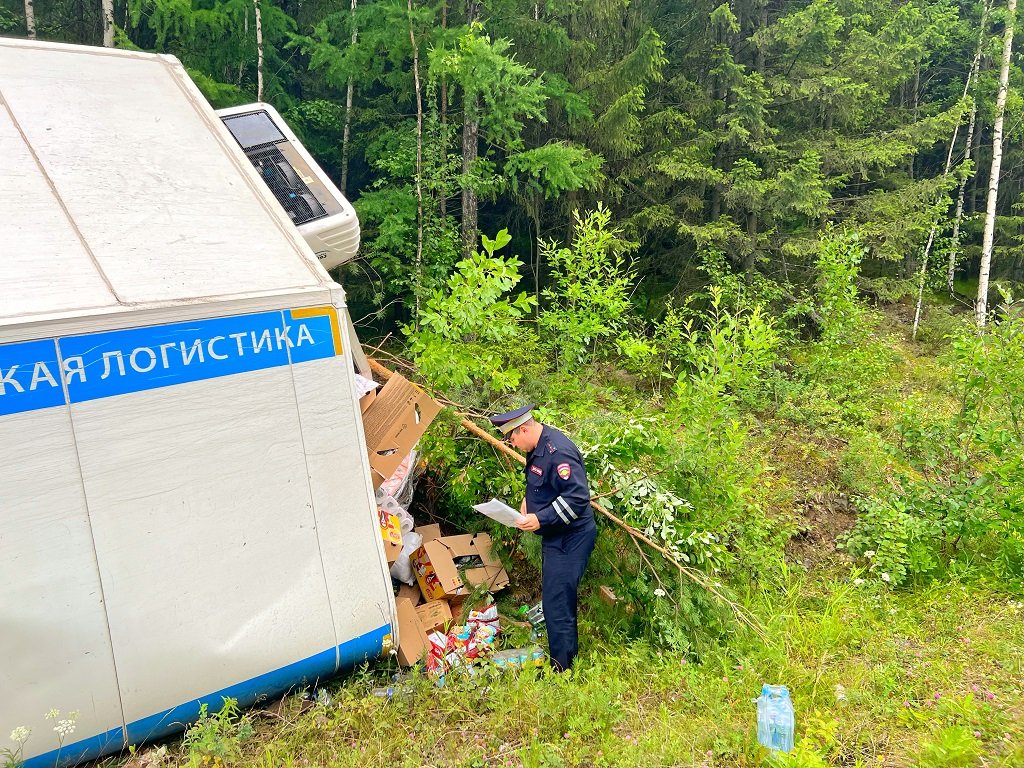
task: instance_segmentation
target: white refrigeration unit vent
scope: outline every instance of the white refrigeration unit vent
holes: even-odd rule
[[[352,259],[358,250],[360,232],[358,220],[352,206],[315,161],[273,107],[262,102],[219,110],[217,113],[265,183],[316,255],[325,269],[329,270]]]

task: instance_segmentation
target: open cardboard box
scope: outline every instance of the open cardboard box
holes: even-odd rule
[[[363,424],[371,469],[372,485],[375,490],[386,480],[392,476],[440,411],[442,407],[418,387],[396,373],[385,383],[363,414]]]
[[[498,591],[509,585],[508,574],[491,552],[491,540],[489,535],[483,534],[441,537],[428,541],[424,535],[424,543],[411,556],[411,561],[417,580],[426,600],[448,599],[468,594],[469,590],[463,582],[462,577],[472,586],[482,585],[490,592]]]

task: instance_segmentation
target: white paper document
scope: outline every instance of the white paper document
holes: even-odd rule
[[[490,501],[476,505],[473,508],[482,514],[506,526],[513,527],[526,518],[516,510],[510,507],[500,500],[492,499]]]

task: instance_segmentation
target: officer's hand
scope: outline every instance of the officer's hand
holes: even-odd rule
[[[540,523],[536,514],[526,514],[524,520],[516,524],[516,527],[522,530],[531,532],[539,529]]]

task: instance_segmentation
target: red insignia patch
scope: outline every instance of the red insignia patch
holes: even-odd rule
[[[570,479],[571,473],[571,468],[569,463],[560,463],[556,469],[557,473],[561,479],[566,480]]]
[[[541,476],[543,475],[543,471],[538,467],[534,465],[531,465],[529,469],[530,469],[530,471],[536,475]]]

